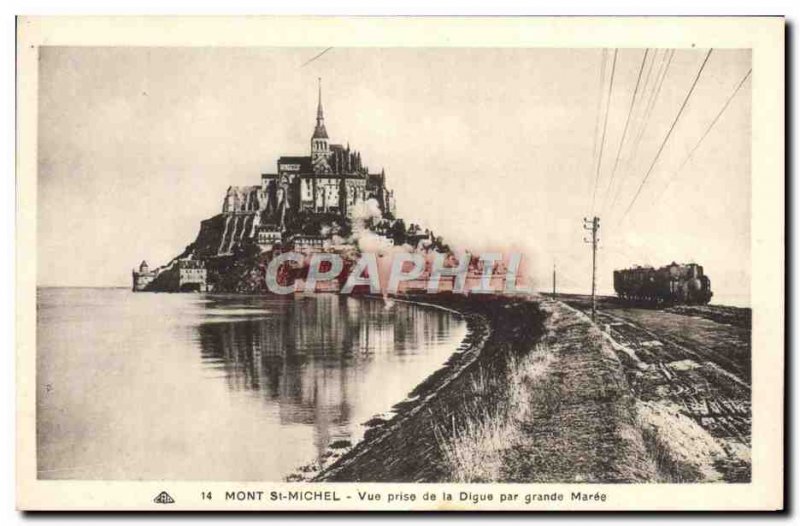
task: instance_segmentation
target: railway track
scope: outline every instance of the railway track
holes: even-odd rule
[[[749,453],[751,441],[750,330],[705,319],[662,311],[621,307],[617,305],[601,308],[597,311],[596,322],[616,344],[617,353],[625,368],[627,379],[636,397],[643,402],[656,402],[678,408],[679,412],[693,420],[716,439],[726,454],[717,467],[727,481],[748,481],[750,477]],[[589,304],[580,298],[564,302],[585,312],[590,310]]]

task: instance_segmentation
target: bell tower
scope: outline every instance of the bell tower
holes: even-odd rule
[[[321,93],[321,78],[317,80],[319,81],[318,93],[318,104],[316,121],[316,125],[311,140],[311,152],[312,164],[316,164],[319,160],[323,159],[327,160],[330,152],[329,147],[329,138],[325,127]]]

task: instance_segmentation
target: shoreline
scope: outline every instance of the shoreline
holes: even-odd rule
[[[340,469],[339,462],[349,463],[358,458],[363,449],[372,447],[410,416],[418,412],[477,359],[491,330],[487,320],[479,314],[466,312],[440,303],[421,301],[422,295],[418,298],[400,297],[386,297],[369,294],[360,298],[388,302],[399,302],[448,312],[465,321],[468,331],[444,363],[434,370],[402,399],[383,412],[360,424],[366,428],[360,440],[354,444],[340,445],[334,442],[328,446],[322,465],[315,461],[300,466],[283,479],[288,482],[307,482],[325,480]],[[389,418],[382,417],[390,414]]]
[[[391,298],[391,300],[425,305],[458,313],[467,321],[468,329],[466,337],[443,366],[432,373],[412,390],[406,398],[392,407],[396,412],[392,419],[374,423],[364,435],[363,439],[308,480],[316,482],[327,481],[386,481],[403,482],[432,480],[442,476],[439,463],[433,460],[436,455],[435,430],[428,428],[426,444],[421,448],[415,448],[413,457],[403,455],[407,447],[421,429],[418,420],[434,412],[443,400],[452,400],[453,393],[461,391],[458,384],[465,383],[479,366],[492,368],[488,361],[497,349],[487,345],[497,333],[498,322],[507,307],[513,304],[522,305],[538,314],[538,302],[528,299],[494,296],[486,297],[434,296],[422,295],[417,297]],[[527,340],[538,336],[531,332]]]

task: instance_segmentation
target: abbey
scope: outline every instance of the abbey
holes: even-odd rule
[[[349,145],[332,144],[325,125],[320,82],[316,122],[310,141],[309,156],[283,156],[278,159],[276,172],[261,174],[261,185],[241,187],[233,186],[228,189],[223,205],[222,214],[248,214],[259,213],[250,226],[252,230],[261,225],[268,225],[275,230],[283,231],[291,217],[301,212],[312,213],[335,214],[349,218],[358,205],[370,199],[375,199],[384,217],[393,217],[395,212],[394,194],[387,188],[385,172],[371,173],[362,160],[360,152],[351,149]]]
[[[394,193],[387,188],[385,171],[371,173],[363,162],[360,152],[339,144],[331,144],[325,124],[320,80],[316,121],[310,141],[308,156],[280,156],[275,173],[262,173],[260,185],[228,187],[220,213],[202,222],[197,238],[184,252],[162,267],[151,269],[144,263],[133,274],[133,290],[208,290],[207,278],[212,281],[227,273],[237,254],[248,251],[267,255],[285,250],[317,251],[329,249],[333,244],[354,243],[350,238],[354,219],[379,218],[369,226],[376,231],[372,239],[392,244],[396,241],[387,237],[391,228],[400,243],[414,243],[433,238],[433,234],[414,225],[406,231],[404,223],[395,217]]]

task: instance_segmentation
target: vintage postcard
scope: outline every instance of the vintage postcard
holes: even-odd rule
[[[673,18],[19,17],[17,27],[17,503],[23,510],[779,510],[783,508],[784,205],[784,21],[781,17]]]

